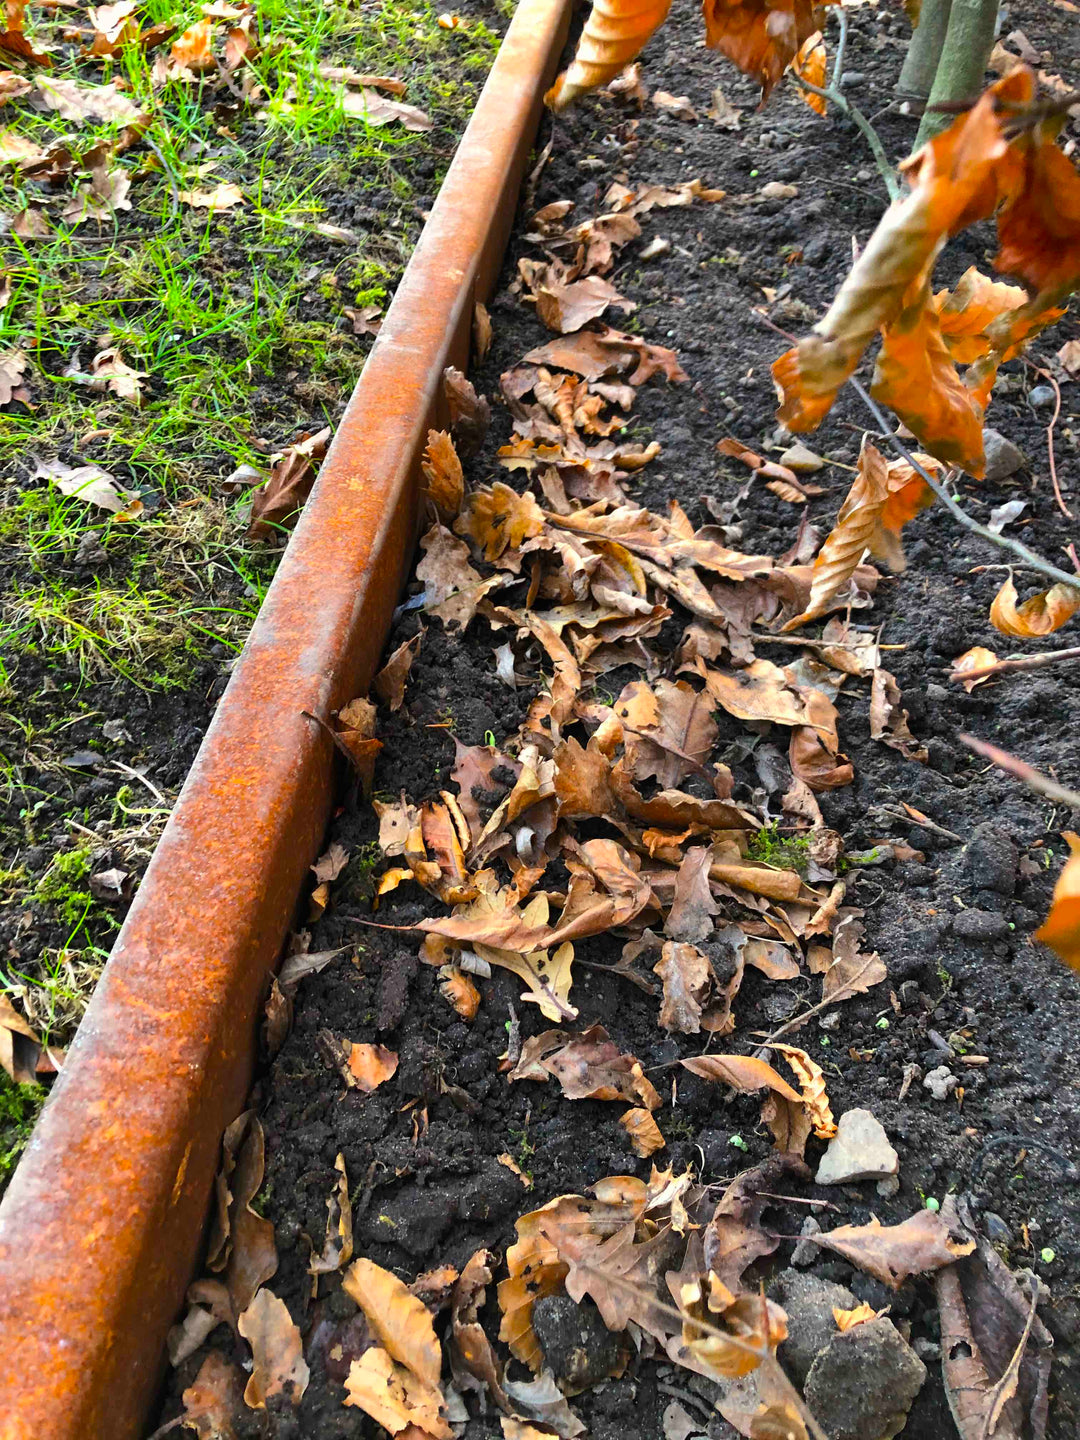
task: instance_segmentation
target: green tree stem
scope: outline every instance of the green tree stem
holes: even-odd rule
[[[998,0],[952,0],[945,43],[915,144],[916,150],[951,122],[953,115],[933,110],[932,106],[973,100],[982,92],[987,62],[993,45],[998,9]]]
[[[918,24],[913,33],[896,88],[900,95],[925,100],[929,98],[944,46],[949,23],[952,0],[923,0]]]

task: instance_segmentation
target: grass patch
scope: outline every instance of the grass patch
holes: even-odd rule
[[[781,833],[779,820],[762,828],[749,837],[747,853],[749,859],[779,868],[794,870],[804,877],[807,871],[810,841],[807,836],[789,836]]]
[[[0,1069],[0,1196],[4,1191],[21,1154],[27,1143],[46,1096],[45,1090],[40,1085],[20,1085],[11,1080],[5,1072]]]

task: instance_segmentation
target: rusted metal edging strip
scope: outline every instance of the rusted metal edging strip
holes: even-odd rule
[[[474,301],[490,292],[503,252],[543,98],[565,37],[571,0],[522,0],[243,654],[176,806],[47,1106],[0,1210],[0,1431],[1,1440],[125,1440],[138,1434],[160,1376],[164,1340],[197,1260],[224,1126],[240,1111],[250,1082],[259,1010],[306,873],[324,834],[331,799],[332,744],[301,712],[324,716],[366,690],[384,643],[415,542],[419,463],[429,427],[441,416],[443,367],[466,364]]]

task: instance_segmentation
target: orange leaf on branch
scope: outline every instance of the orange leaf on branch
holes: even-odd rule
[[[837,0],[826,0],[818,7],[809,0],[703,0],[707,46],[724,54],[742,71],[756,79],[762,86],[762,104],[806,43],[820,28],[824,9]],[[819,83],[811,73],[806,77]],[[824,59],[822,55],[822,79],[824,75]]]
[[[1005,634],[1027,638],[1046,636],[1061,628],[1080,608],[1080,575],[1076,588],[1059,583],[1019,604],[1016,588],[1010,576],[999,591],[992,604],[989,617],[996,629]]]
[[[817,31],[806,40],[792,61],[792,72],[798,78],[821,89],[826,85],[827,55],[825,43],[821,32]],[[809,107],[822,117],[826,115],[827,103],[825,97],[800,88],[799,95]]]
[[[558,78],[545,97],[545,102],[555,111],[563,110],[583,95],[614,80],[637,56],[667,16],[672,0],[596,0],[581,36],[571,65]]]

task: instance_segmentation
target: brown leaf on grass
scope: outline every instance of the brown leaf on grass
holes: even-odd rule
[[[445,1418],[443,1397],[436,1380],[428,1384],[405,1365],[397,1363],[385,1349],[374,1345],[352,1362],[345,1383],[346,1392],[345,1405],[359,1407],[392,1434],[428,1436],[438,1440],[450,1440],[452,1432]]]
[[[223,212],[245,202],[245,198],[239,186],[231,182],[220,182],[211,189],[197,189],[179,191],[177,197],[183,203],[191,207],[205,209],[215,213]]]
[[[563,110],[583,95],[616,79],[624,68],[631,63],[667,16],[672,0],[607,0],[603,6],[598,5],[591,11],[578,42],[573,60],[567,70],[561,73],[545,96],[545,103],[555,111]]]
[[[398,122],[405,130],[413,132],[427,132],[434,129],[434,123],[426,113],[417,107],[397,100],[390,99],[371,88],[362,87],[358,90],[346,90],[342,96],[342,108],[346,115],[364,120],[370,126],[379,127]]]
[[[928,760],[928,751],[911,733],[908,723],[908,713],[902,704],[902,696],[894,676],[880,667],[873,676],[869,715],[871,736],[903,754],[905,758],[926,764]]]
[[[712,860],[711,849],[707,846],[697,846],[687,851],[681,863],[675,885],[674,899],[664,924],[665,934],[675,941],[694,943],[707,939],[714,929],[714,918],[719,908],[709,886],[709,873]],[[597,810],[594,814],[607,814],[606,810]]]
[[[29,393],[21,383],[21,379],[29,363],[25,353],[17,349],[11,349],[0,353],[0,406],[6,406],[14,399],[28,404],[30,397]]]
[[[31,92],[34,88],[31,81],[11,70],[0,69],[0,107]]]
[[[429,430],[427,446],[424,453],[422,469],[426,485],[426,493],[434,504],[442,521],[447,524],[459,514],[464,496],[464,476],[461,464],[449,432]]]
[[[873,1276],[895,1291],[911,1276],[924,1274],[952,1264],[959,1258],[971,1254],[975,1247],[974,1241],[953,1239],[948,1222],[938,1213],[923,1209],[900,1224],[883,1227],[875,1217],[864,1226],[847,1225],[812,1237],[815,1243],[833,1251]]]
[[[137,405],[141,403],[142,393],[141,381],[146,378],[147,372],[140,372],[127,365],[117,347],[111,347],[96,353],[87,372],[81,369],[77,350],[62,372],[64,377],[99,393],[110,392]]]
[[[712,986],[712,971],[706,956],[692,944],[669,941],[664,944],[661,958],[652,969],[663,980],[663,1000],[659,1016],[659,1024],[666,1031],[697,1035],[701,1029],[702,1010]]]
[[[635,1154],[642,1158],[646,1158],[663,1148],[667,1143],[649,1109],[638,1107],[625,1111],[618,1122],[626,1130]]]
[[[63,120],[78,125],[89,119],[126,124],[132,124],[140,121],[144,112],[113,83],[102,85],[86,86],[73,79],[38,76],[35,82],[38,93],[34,103],[37,108],[58,113]]]
[[[1061,628],[1080,608],[1080,586],[1074,587],[1059,583],[1019,604],[1017,592],[1011,574],[994,598],[989,614],[990,621],[1000,633],[1027,638],[1046,636]]]
[[[1080,837],[1074,831],[1063,831],[1062,835],[1069,847],[1070,853],[1055,885],[1051,907],[1046,919],[1035,935],[1035,939],[1054,950],[1063,961],[1076,971],[1080,973]]]
[[[95,465],[89,464],[72,467],[57,459],[44,461],[34,456],[36,463],[35,478],[44,478],[53,483],[62,495],[71,496],[115,515],[122,520],[135,518],[142,512],[143,506],[137,492],[122,487],[110,473]]]
[[[52,235],[53,231],[45,212],[34,206],[26,206],[14,215],[11,226],[11,233],[22,239],[35,239],[46,238]]]
[[[395,1074],[398,1067],[398,1054],[380,1045],[352,1043],[348,1054],[347,1065],[356,1087],[364,1093],[371,1093]]]
[[[402,644],[392,653],[386,663],[373,679],[371,687],[392,713],[399,710],[404,700],[407,679],[412,665],[420,649],[424,633],[421,629],[416,635]]]
[[[303,1356],[303,1344],[299,1328],[292,1320],[285,1302],[263,1287],[239,1317],[237,1330],[251,1345],[253,1362],[251,1375],[244,1392],[244,1402],[252,1409],[266,1409],[268,1400],[279,1395],[286,1395],[294,1407],[299,1407],[310,1377],[310,1370]]]
[[[169,59],[178,70],[194,74],[213,69],[216,63],[212,47],[214,29],[212,19],[202,18],[179,35],[170,46]]]
[[[437,1388],[441,1369],[441,1348],[435,1334],[429,1311],[396,1276],[365,1257],[354,1262],[344,1277],[343,1287],[362,1310],[379,1342],[395,1361],[406,1367],[428,1387]]]
[[[335,1168],[338,1172],[338,1179],[333,1190],[327,1200],[327,1223],[322,1251],[318,1256],[313,1251],[309,1261],[308,1272],[313,1275],[335,1273],[349,1263],[353,1254],[353,1235],[352,1208],[344,1155],[340,1152],[335,1159]]]
[[[181,1399],[184,1409],[184,1428],[194,1431],[200,1440],[235,1440],[234,1423],[239,1421],[243,1413],[242,1377],[240,1371],[216,1351],[210,1351],[203,1361],[195,1380],[182,1392]]]
[[[969,678],[969,672],[976,671],[997,663],[997,654],[985,647],[977,646],[970,649],[953,661],[953,668],[948,679],[962,684],[966,692],[970,694],[975,687],[986,682],[992,677],[986,675]]]
[[[319,463],[325,454],[332,432],[329,426],[317,432],[307,432],[294,442],[274,461],[268,481],[252,495],[251,521],[247,532],[250,539],[271,538],[290,522],[305,501],[313,486]]]

